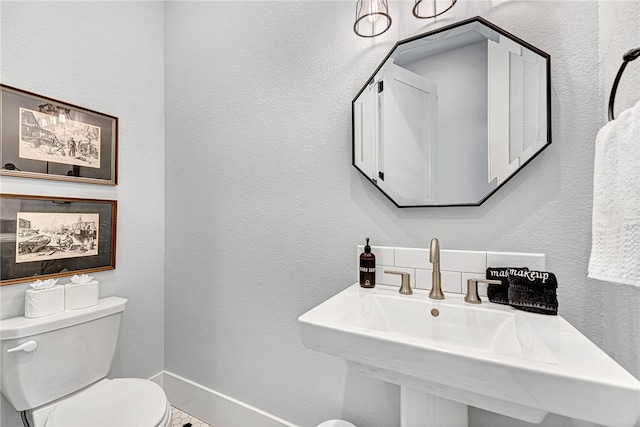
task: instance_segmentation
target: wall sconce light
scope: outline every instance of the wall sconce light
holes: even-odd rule
[[[375,37],[384,33],[391,27],[392,20],[388,12],[388,5],[387,0],[358,0],[356,4],[356,18],[353,29],[356,34],[362,37]]]
[[[358,36],[370,38],[380,35],[387,31],[391,27],[392,20],[389,14],[387,0],[357,0],[356,7],[356,18],[353,29]],[[434,18],[448,11],[456,4],[457,0],[416,0],[412,12],[416,18],[423,19]]]

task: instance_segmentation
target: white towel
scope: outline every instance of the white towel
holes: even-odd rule
[[[609,122],[599,131],[596,139],[592,228],[592,248],[587,277],[630,285],[640,286],[640,101],[635,106],[622,112],[617,119]]]

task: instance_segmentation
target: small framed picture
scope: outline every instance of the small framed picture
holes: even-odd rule
[[[0,174],[4,175],[113,185],[117,185],[118,118],[60,101],[4,85],[0,85]]]
[[[116,227],[117,202],[113,200],[102,200],[6,194],[0,194],[0,285],[10,284],[72,275],[77,274],[115,269]]]

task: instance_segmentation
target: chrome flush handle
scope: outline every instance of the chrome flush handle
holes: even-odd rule
[[[28,353],[33,351],[37,348],[38,344],[35,340],[30,340],[28,341],[23,343],[15,347],[8,349],[7,348],[7,353],[11,353],[21,351],[27,352]]]

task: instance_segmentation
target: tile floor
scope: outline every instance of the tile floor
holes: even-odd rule
[[[172,427],[214,427],[192,416],[173,406],[172,407]]]

